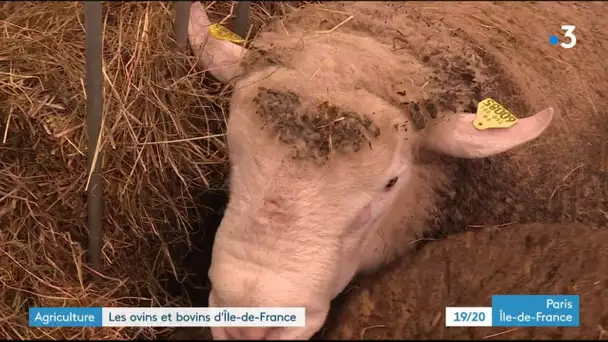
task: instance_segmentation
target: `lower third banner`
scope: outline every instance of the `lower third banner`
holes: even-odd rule
[[[29,311],[29,326],[34,327],[206,327],[210,326],[243,327],[305,327],[305,308],[301,307],[284,308],[268,307],[270,308],[233,307],[193,308],[189,307],[177,308],[153,308],[131,307],[118,308],[82,307],[31,307]]]
[[[445,318],[447,327],[574,327],[579,327],[579,295],[493,295],[492,300],[492,307],[446,307]]]

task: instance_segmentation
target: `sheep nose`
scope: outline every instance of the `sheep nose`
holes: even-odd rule
[[[269,332],[274,328],[271,327],[226,327],[224,331],[227,339],[236,340],[262,340],[268,337]]]

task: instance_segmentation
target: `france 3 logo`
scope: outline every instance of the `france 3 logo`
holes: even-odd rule
[[[574,33],[575,25],[561,25],[561,30],[565,32],[562,33],[564,38],[560,45],[563,48],[569,49],[575,47],[577,39]],[[557,35],[553,35],[549,37],[549,43],[552,45],[556,45],[560,43],[560,39]]]

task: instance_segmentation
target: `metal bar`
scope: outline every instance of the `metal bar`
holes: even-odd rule
[[[249,20],[249,16],[251,1],[237,1],[236,13],[235,24],[235,33],[241,37],[245,39],[247,35],[248,31]]]
[[[176,1],[175,4],[174,34],[174,38],[178,47],[183,51],[185,51],[187,45],[189,18],[191,3],[190,1]]]
[[[103,186],[100,172],[101,164],[101,151],[96,155],[97,145],[100,141],[99,137],[101,130],[103,104],[102,99],[103,92],[102,83],[102,31],[103,27],[102,14],[102,1],[84,1],[85,18],[86,60],[86,78],[87,112],[86,120],[88,139],[88,146],[87,151],[89,172],[91,173],[87,191],[89,242],[89,261],[94,268],[98,268],[100,264],[102,227],[103,223]]]

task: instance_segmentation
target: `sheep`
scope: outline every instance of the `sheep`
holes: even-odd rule
[[[388,267],[379,275],[361,277],[356,287],[347,289],[336,303],[340,304],[320,334],[325,338],[346,340],[360,339],[397,339],[478,340],[487,338],[522,340],[550,339],[555,340],[606,339],[608,331],[608,278],[605,271],[608,267],[608,231],[581,224],[565,223],[557,224],[532,223],[511,225],[500,228],[486,227],[478,230],[454,234],[440,241],[427,242],[417,253],[409,254]],[[492,307],[492,295],[505,295],[509,294],[580,295],[579,327],[562,328],[556,327],[526,328],[492,327],[472,328],[446,327],[445,307]]]
[[[465,159],[487,158],[512,150],[536,139],[552,124],[554,107],[547,107],[530,116],[521,118],[511,128],[478,130],[474,125],[476,103],[469,101],[480,90],[469,87],[472,75],[466,76],[459,82],[446,78],[439,69],[425,64],[425,59],[398,47],[412,32],[404,23],[399,26],[399,39],[388,38],[382,19],[372,20],[375,3],[322,4],[326,11],[312,6],[269,28],[255,38],[247,48],[209,35],[210,21],[200,3],[195,1],[190,8],[189,42],[201,65],[219,81],[233,86],[227,130],[227,140],[230,158],[230,199],[215,238],[209,275],[212,287],[209,297],[209,306],[264,307],[306,307],[306,327],[259,328],[212,327],[213,339],[310,339],[326,321],[332,300],[340,294],[356,275],[373,273],[405,253],[410,243],[424,233],[427,214],[436,203],[436,194],[450,182],[440,164],[417,162],[426,154],[436,154]],[[347,5],[351,19],[337,10]],[[328,20],[332,15],[342,21]],[[320,26],[332,24],[323,31]]]

